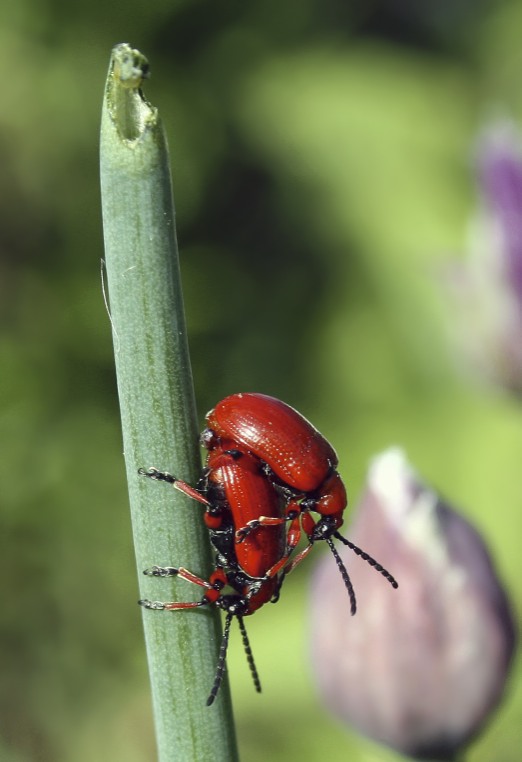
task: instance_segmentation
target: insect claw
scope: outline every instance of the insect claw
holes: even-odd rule
[[[163,610],[165,607],[164,603],[157,601],[153,601],[146,599],[138,600],[138,604],[147,609],[154,610]]]
[[[152,479],[158,479],[157,474],[160,473],[158,469],[154,467],[151,467],[147,469],[142,467],[141,466],[138,470],[139,475],[148,477]]]
[[[161,577],[165,577],[176,576],[180,570],[174,567],[161,567],[156,565],[144,570],[143,573],[148,576]]]

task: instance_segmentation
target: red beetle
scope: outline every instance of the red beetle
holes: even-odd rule
[[[347,501],[345,486],[335,468],[338,462],[337,454],[328,441],[298,412],[279,400],[265,395],[253,393],[240,393],[227,397],[208,413],[206,418],[209,428],[202,438],[204,443],[217,441],[221,438],[231,439],[255,455],[266,464],[271,480],[285,490],[300,512],[313,510],[321,516],[319,529],[311,518],[302,524],[311,542],[320,537],[325,540],[324,533],[327,526],[330,537],[342,524]]]
[[[210,504],[205,515],[205,521],[210,531],[214,546],[223,555],[223,565],[235,565],[250,578],[257,579],[275,576],[272,570],[279,562],[286,550],[286,539],[285,524],[279,520],[284,510],[282,498],[264,474],[260,461],[250,454],[243,452],[226,442],[210,451],[207,460],[205,495]],[[236,540],[236,533],[262,515],[267,518],[267,525],[255,527],[241,543]],[[217,546],[220,531],[227,531],[230,524],[233,530],[228,547],[221,548]]]
[[[205,417],[209,428],[202,435],[202,443],[211,450],[220,444],[221,439],[234,441],[240,447],[258,457],[267,466],[267,476],[287,497],[286,515],[278,520],[283,521],[293,518],[288,537],[286,553],[274,571],[288,573],[305,557],[316,540],[325,540],[335,558],[350,597],[352,614],[356,613],[356,600],[348,574],[333,544],[332,536],[346,545],[383,575],[396,588],[396,580],[370,556],[338,533],[343,521],[343,514],[347,504],[346,489],[336,469],[338,462],[337,454],[330,444],[310,422],[294,409],[278,399],[258,393],[238,393],[221,400]],[[300,514],[302,527],[308,537],[309,545],[292,560],[286,562],[299,540],[299,528],[294,517]],[[240,542],[252,529],[273,524],[273,520],[262,515],[237,531],[236,536]],[[317,523],[310,515],[310,511],[318,513],[320,517]]]
[[[303,518],[302,525],[309,538],[309,547],[292,562],[288,570],[296,565],[302,559],[316,539],[328,539],[343,524],[343,513],[347,504],[346,489],[335,468],[338,462],[337,454],[328,441],[298,412],[278,399],[257,393],[238,393],[221,400],[205,417],[209,428],[202,434],[202,443],[211,450],[220,443],[221,439],[230,440],[259,458],[266,465],[268,478],[286,494],[291,513],[298,514],[312,510],[322,516],[318,525],[311,517]],[[238,530],[238,540],[243,540],[251,528],[273,523],[262,515]],[[285,559],[281,560],[280,568],[284,568],[286,560],[299,540],[299,530],[293,522]],[[351,590],[352,608],[356,605]],[[286,516],[279,520],[287,521]]]
[[[268,601],[276,602],[285,577],[307,554],[317,540],[325,540],[333,554],[349,594],[352,614],[356,611],[355,594],[347,571],[333,543],[332,536],[345,544],[382,574],[394,588],[398,586],[394,578],[369,555],[339,534],[347,501],[344,485],[336,469],[338,458],[332,446],[305,418],[285,403],[262,394],[245,393],[232,395],[220,402],[206,417],[208,428],[202,433],[201,440],[208,453],[204,475],[197,489],[169,474],[153,468],[139,472],[153,479],[165,481],[206,506],[204,518],[216,553],[216,569],[208,582],[182,568],[154,566],[144,573],[154,576],[179,576],[207,589],[201,601],[195,603],[139,601],[145,608],[175,610],[215,604],[227,613],[223,640],[214,683],[207,704],[213,703],[222,679],[232,617],[237,616],[256,689],[261,688],[242,618],[253,613]],[[309,545],[292,558],[302,531],[307,535]],[[229,594],[221,594],[225,584],[234,591]],[[311,510],[319,515],[317,522],[310,514]]]
[[[345,488],[335,469],[338,459],[335,451],[326,439],[300,414],[288,405],[273,397],[255,393],[240,393],[229,396],[220,402],[207,414],[206,419],[210,431],[220,438],[230,440],[242,446],[266,463],[282,483],[303,494],[313,494],[320,514],[327,515],[339,515],[342,523],[342,514],[347,504]]]

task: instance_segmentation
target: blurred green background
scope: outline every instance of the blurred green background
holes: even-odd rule
[[[10,762],[114,761],[143,762],[154,759],[154,743],[126,491],[109,325],[101,294],[100,259],[103,255],[98,172],[99,115],[110,49],[125,40],[148,55],[153,73],[145,93],[160,109],[169,134],[192,359],[200,416],[228,392],[254,390],[276,395],[303,411],[335,445],[353,503],[362,486],[369,457],[393,443],[404,445],[414,466],[481,529],[494,553],[516,609],[521,607],[522,410],[520,402],[456,374],[447,337],[451,321],[439,289],[439,272],[465,248],[467,222],[477,200],[470,160],[472,143],[485,117],[498,108],[522,119],[521,49],[522,4],[513,0],[308,0],[128,2],[20,0],[3,5],[0,33],[3,80],[0,119],[1,362],[0,393],[2,563],[0,759]],[[313,688],[308,654],[307,585],[314,558],[287,581],[282,600],[249,621],[249,632],[265,691],[255,695],[237,633],[233,634],[229,661],[243,762],[318,759],[386,762],[397,757],[341,728],[320,707]],[[472,762],[519,762],[522,742],[522,689],[515,669],[506,702],[468,756]]]

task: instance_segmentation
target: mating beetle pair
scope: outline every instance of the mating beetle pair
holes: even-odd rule
[[[335,451],[323,436],[297,411],[277,399],[262,394],[245,393],[231,395],[220,402],[206,416],[207,427],[201,435],[202,445],[209,451],[201,483],[195,488],[167,473],[153,468],[140,470],[140,474],[168,483],[206,506],[204,519],[216,552],[216,568],[207,581],[182,567],[151,567],[144,574],[161,577],[178,576],[205,589],[202,601],[161,603],[142,599],[140,605],[153,610],[179,610],[214,604],[226,612],[225,628],[215,678],[207,704],[213,704],[222,679],[232,617],[237,618],[256,689],[261,690],[243,620],[268,602],[277,600],[286,575],[300,563],[317,540],[325,540],[333,554],[349,595],[352,615],[356,610],[356,599],[348,573],[333,543],[333,537],[346,545],[383,575],[394,588],[398,586],[396,581],[381,565],[339,533],[347,503],[345,487],[336,469],[338,461]],[[303,533],[309,542],[304,549],[293,555]],[[319,515],[316,521],[311,515],[311,511]],[[233,592],[223,593],[225,586]]]

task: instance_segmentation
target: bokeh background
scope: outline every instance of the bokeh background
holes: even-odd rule
[[[146,94],[160,109],[169,135],[193,368],[200,416],[228,392],[253,390],[274,394],[303,411],[335,444],[353,503],[362,488],[369,458],[391,444],[403,445],[416,469],[484,532],[516,610],[522,597],[522,410],[520,401],[459,371],[451,351],[452,316],[441,285],[447,264],[462,257],[477,196],[472,159],[475,136],[493,112],[522,119],[522,4],[513,0],[267,0],[247,3],[230,0],[79,1],[17,0],[1,10],[0,51],[3,75],[0,116],[0,418],[1,456],[0,759],[10,762],[151,761],[154,744],[124,473],[110,331],[100,285],[100,259],[103,255],[98,172],[99,115],[110,49],[125,40],[148,55],[153,73]],[[313,557],[288,580],[280,603],[251,618],[249,632],[265,689],[261,698],[254,693],[238,637],[233,637],[229,661],[242,759],[386,761],[399,758],[339,726],[320,706],[312,682],[308,644],[307,586],[315,563]],[[516,665],[505,703],[467,757],[473,762],[518,762],[522,743],[522,690]]]

